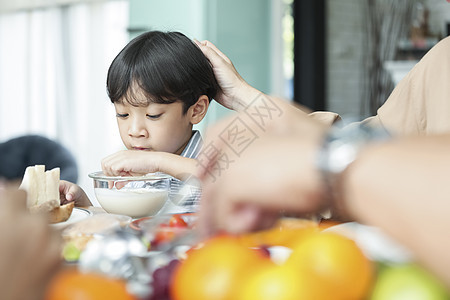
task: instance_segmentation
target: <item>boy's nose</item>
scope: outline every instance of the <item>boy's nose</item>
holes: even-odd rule
[[[143,124],[138,120],[133,120],[131,125],[130,125],[128,133],[129,133],[129,136],[134,137],[148,137],[148,132]]]

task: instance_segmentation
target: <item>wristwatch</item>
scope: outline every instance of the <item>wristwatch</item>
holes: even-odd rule
[[[318,156],[317,166],[321,172],[327,190],[326,192],[332,206],[336,202],[335,198],[339,198],[338,191],[338,182],[341,175],[356,158],[362,149],[369,143],[384,141],[390,137],[389,133],[383,128],[368,126],[362,123],[354,123],[342,128],[333,127],[326,136],[324,140]]]

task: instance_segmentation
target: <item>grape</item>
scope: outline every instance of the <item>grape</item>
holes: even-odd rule
[[[71,262],[77,261],[79,259],[81,252],[76,245],[72,242],[70,242],[66,244],[63,249],[63,256],[66,261]]]
[[[269,247],[265,245],[260,245],[259,247],[253,248],[253,249],[263,256],[269,258],[271,257]]]
[[[153,272],[153,282],[152,280],[153,293],[149,300],[170,300],[169,290],[171,278],[175,269],[179,263],[179,259],[175,259],[171,261],[165,266],[161,267],[157,269]]]

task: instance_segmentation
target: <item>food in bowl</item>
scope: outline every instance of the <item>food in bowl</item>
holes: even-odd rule
[[[63,256],[66,261],[77,261],[80,255],[84,250],[89,241],[95,238],[101,238],[108,233],[118,229],[127,227],[131,221],[131,217],[122,215],[100,213],[87,218],[65,228],[62,232],[62,236],[64,241]]]
[[[134,220],[129,225],[130,228],[137,232],[141,233],[144,241],[148,243],[147,245],[149,250],[159,250],[160,246],[170,242],[188,233],[195,228],[197,217],[195,213],[184,213],[180,214],[159,215],[154,217],[146,217]]]
[[[104,210],[110,213],[126,215],[135,218],[139,218],[147,216],[152,216],[158,213],[167,201],[169,192],[170,176],[165,174],[153,174],[137,177],[124,177],[120,176],[116,177],[106,176],[101,172],[96,172],[88,175],[94,180],[94,191],[97,199]]]
[[[165,221],[158,225],[158,227],[164,226],[166,225],[172,227],[183,227],[181,228],[187,227],[192,229],[195,225],[195,220],[196,222],[197,217],[195,213],[181,213],[177,214],[173,214],[165,215]],[[140,232],[148,230],[152,230],[156,226],[152,226],[152,221],[153,217],[145,217],[136,219],[129,223],[129,227],[135,231]]]

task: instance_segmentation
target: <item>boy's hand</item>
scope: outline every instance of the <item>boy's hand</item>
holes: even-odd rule
[[[73,183],[63,180],[61,180],[59,185],[60,199],[62,205],[74,201],[76,206],[86,207],[87,206],[92,206],[92,204],[88,197],[84,191],[81,187]]]
[[[122,150],[111,155],[107,157],[102,160],[102,170],[105,175],[110,176],[141,176],[146,174],[160,171],[159,165],[160,165],[160,152],[154,152],[134,150]]]

